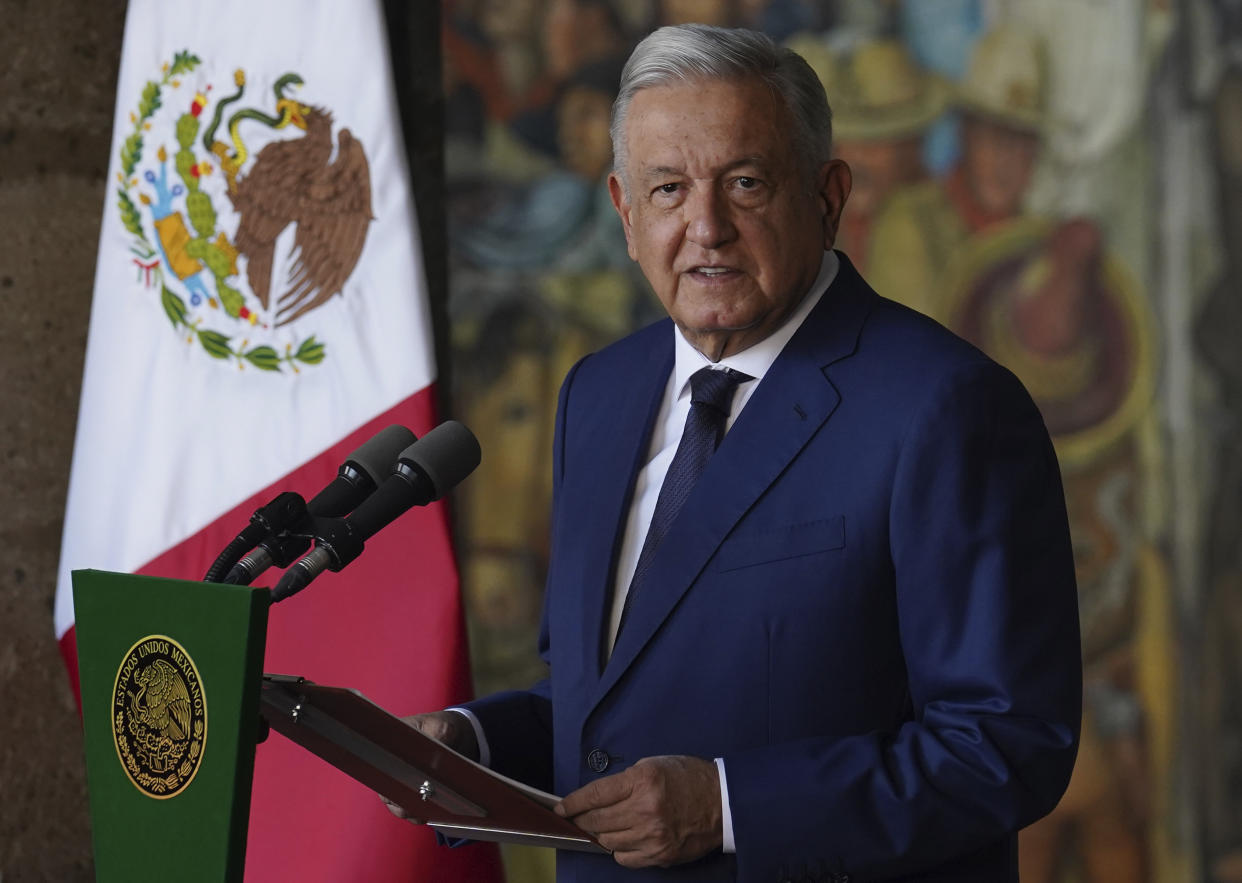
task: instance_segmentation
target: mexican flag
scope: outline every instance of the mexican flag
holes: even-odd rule
[[[380,3],[295,0],[202,3],[133,0],[128,10],[89,337],[57,586],[55,629],[76,689],[77,671],[70,572],[81,567],[197,580],[258,507],[285,489],[310,498],[331,480],[348,454],[385,426],[398,422],[421,436],[437,422],[434,407],[435,362],[420,248]],[[357,689],[396,714],[436,709],[467,699],[470,687],[456,573],[445,510],[437,504],[408,514],[367,543],[366,553],[341,574],[329,574],[271,611],[264,669]],[[373,793],[275,733],[257,751],[247,859],[247,881],[498,881],[500,861],[493,847],[438,848],[431,832],[393,818]]]

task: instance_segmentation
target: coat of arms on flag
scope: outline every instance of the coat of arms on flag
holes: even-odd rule
[[[248,81],[245,69],[235,69],[227,92],[204,80],[202,59],[183,49],[145,84],[130,117],[133,129],[121,145],[117,200],[121,223],[132,237],[131,250],[143,288],[158,291],[159,303],[173,328],[214,358],[274,372],[320,364],[327,355],[326,345],[315,333],[295,334],[284,328],[341,292],[360,257],[372,216],[370,169],[364,146],[347,128],[340,128],[333,144],[333,115],[328,109],[303,103],[297,95],[305,81],[297,72],[286,72],[265,92]],[[185,87],[195,74],[202,85],[191,94]]]

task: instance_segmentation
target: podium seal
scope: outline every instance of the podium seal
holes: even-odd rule
[[[202,761],[207,733],[207,710],[203,686],[193,660],[178,642],[166,635],[151,635],[138,640],[121,660],[114,686],[112,708],[112,730],[119,760],[129,779],[141,792],[155,799],[167,799],[182,792],[193,779]]]

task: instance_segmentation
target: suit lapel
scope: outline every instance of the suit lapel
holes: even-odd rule
[[[681,600],[738,521],[789,465],[836,409],[841,397],[825,375],[826,366],[853,353],[862,323],[875,297],[843,256],[838,277],[776,360],[715,453],[659,548],[645,581],[632,600],[627,622],[602,675],[592,706],[596,706],[623,675]],[[609,510],[609,525],[616,525]]]
[[[624,384],[614,388],[607,406],[607,419],[596,421],[579,451],[589,452],[582,473],[593,477],[576,500],[576,539],[580,540],[571,555],[581,563],[580,572],[590,575],[590,583],[579,586],[570,596],[581,599],[582,645],[581,672],[591,680],[599,678],[604,629],[607,621],[607,604],[611,598],[616,554],[624,531],[636,478],[649,446],[650,434],[673,362],[671,323],[657,345],[637,364],[627,367]]]

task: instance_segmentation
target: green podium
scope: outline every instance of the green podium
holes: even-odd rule
[[[260,722],[259,703],[269,599],[269,590],[83,570],[73,572],[73,583],[84,732],[96,873],[100,883],[179,880],[242,881],[256,741]]]

